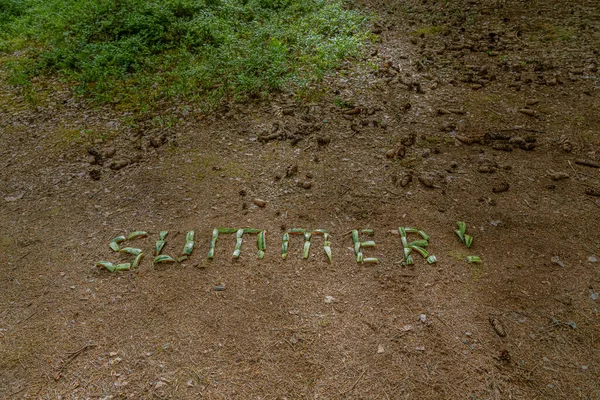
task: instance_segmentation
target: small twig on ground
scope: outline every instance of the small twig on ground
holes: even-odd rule
[[[291,342],[290,342],[286,339],[284,338],[283,340],[285,343],[289,345],[293,352],[295,352],[296,351],[294,347]]]
[[[578,172],[575,170],[570,160],[568,160],[568,163],[571,168],[575,174],[577,179],[579,180],[577,181],[581,181],[581,179]]]
[[[584,176],[592,179],[599,180],[600,180],[600,176],[595,176],[591,175],[578,171],[576,173],[579,177]]]
[[[96,347],[96,345],[94,344],[88,344],[78,350],[75,351],[71,353],[70,354],[69,358],[64,362],[54,377],[55,380],[59,380],[61,377],[61,375],[65,368],[78,356],[82,353],[89,349]]]
[[[20,323],[28,320],[32,317],[37,314],[38,310],[36,310],[27,317],[25,319],[17,321],[16,325]]]
[[[593,168],[600,168],[600,163],[595,162],[593,161],[581,159],[575,161],[576,164]]]
[[[520,127],[513,127],[515,128],[511,128],[496,130],[490,132],[507,132],[520,130],[528,132],[541,133],[547,133],[544,131],[538,130]]]
[[[590,201],[597,206],[600,207],[600,205],[599,201],[595,200],[597,201],[595,201],[589,198],[587,198],[585,199]]]
[[[364,375],[366,371],[367,368],[364,368],[361,374],[357,380],[354,383],[351,388],[343,392],[339,393],[339,396],[341,396],[350,392],[355,389],[355,388]]]
[[[568,160],[568,162],[571,168],[574,172],[577,178],[578,182],[579,183],[584,186],[591,187],[596,187],[593,185],[591,185],[583,182],[581,177],[581,173],[578,172],[573,166],[570,160]],[[591,178],[598,179],[585,174],[584,175],[589,177]]]
[[[447,327],[447,328],[452,329],[452,327],[447,324],[440,316],[436,314],[431,314],[435,317],[441,322],[443,322],[441,323]]]
[[[19,390],[8,395],[8,397],[12,397],[24,391],[28,387],[23,387],[25,388],[19,389]]]
[[[31,254],[33,252],[31,251],[28,252],[22,256],[17,259],[16,261],[20,261]]]
[[[22,256],[17,259],[16,262],[18,262],[22,260],[28,256],[33,252],[31,251],[28,252]],[[12,269],[13,271],[17,269],[18,267],[18,265],[14,265]]]
[[[347,189],[343,191],[340,195],[340,196],[344,196],[351,188],[352,187],[345,185],[341,185]]]

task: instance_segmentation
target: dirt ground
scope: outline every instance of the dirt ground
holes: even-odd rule
[[[362,61],[352,62],[311,90],[277,95],[267,103],[223,105],[216,113],[203,114],[192,104],[162,104],[154,115],[139,114],[118,105],[95,107],[44,80],[26,92],[2,83],[0,100],[0,398],[79,399],[171,398],[250,399],[600,399],[600,196],[600,94],[599,90],[600,8],[597,1],[365,1],[358,5],[379,18],[372,31],[380,36]],[[141,229],[151,236],[126,243],[143,249],[146,256],[137,271],[111,273],[93,265],[100,260],[121,261],[107,246],[111,237]],[[231,260],[235,237],[220,236],[214,261],[206,258],[213,227],[253,227],[267,229],[267,256],[258,261],[253,236],[245,239],[240,260]],[[326,229],[332,236],[333,264],[327,262],[320,237],[314,239],[309,260],[302,259],[302,237],[292,237],[288,260],[280,258],[281,237],[286,228]],[[404,265],[401,238],[395,233],[400,226],[418,226],[431,236],[429,250],[439,261],[431,266],[417,254],[414,265]],[[153,266],[152,255],[159,231],[170,230],[164,253],[179,256],[187,230],[196,230],[197,242],[193,256],[181,263]],[[357,264],[348,230],[372,227],[377,246],[364,251],[380,264]],[[468,250],[455,235],[456,221],[465,221],[474,245]],[[467,264],[466,255],[480,255],[482,264]],[[254,199],[266,200],[266,207],[256,206]]]

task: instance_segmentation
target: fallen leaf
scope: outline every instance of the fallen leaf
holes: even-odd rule
[[[24,196],[24,192],[21,192],[13,196],[10,196],[4,197],[4,200],[7,202],[13,202],[19,200]]]

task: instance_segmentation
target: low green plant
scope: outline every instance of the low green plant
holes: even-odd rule
[[[347,9],[340,0],[0,0],[0,51],[10,56],[6,62],[13,84],[25,85],[35,76],[56,74],[76,83],[77,91],[102,101],[119,101],[126,97],[147,101],[177,97],[216,101],[222,97],[240,100],[264,96],[289,84],[301,86],[319,79],[345,59],[358,56],[363,42],[368,38],[367,17],[359,12]]]
[[[448,28],[444,26],[440,26],[433,25],[429,26],[425,26],[418,29],[412,32],[411,33],[412,36],[433,36],[438,35],[444,32],[444,30],[447,30]]]
[[[353,107],[353,103],[351,101],[343,100],[340,96],[336,96],[334,99],[334,103],[337,107],[342,108],[351,108]]]

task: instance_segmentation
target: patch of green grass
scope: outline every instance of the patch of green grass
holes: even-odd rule
[[[345,59],[359,56],[362,44],[369,38],[366,15],[346,8],[340,0],[0,0],[0,53],[16,55],[7,65],[11,72],[11,83],[18,85],[28,85],[32,77],[57,74],[76,84],[77,91],[101,101],[130,103],[139,107],[166,98],[200,99],[207,103],[216,102],[224,96],[229,99],[242,100],[262,97],[287,85],[302,87],[321,78]]]
[[[418,29],[412,32],[411,35],[416,36],[433,36],[441,34],[446,28],[441,26],[433,25],[431,26],[426,26]]]
[[[408,169],[414,168],[421,163],[421,159],[420,161],[419,158],[415,157],[409,157],[411,156],[403,158],[400,162],[401,166],[404,168],[410,168]]]
[[[57,126],[52,135],[47,136],[44,143],[49,146],[54,147],[59,150],[62,150],[73,144],[77,144],[81,145],[91,143],[95,140],[99,139],[105,141],[114,138],[115,133],[114,131],[106,132],[95,131],[91,129],[80,129],[62,126]]]
[[[323,87],[319,86],[313,86],[307,85],[298,88],[295,93],[298,99],[302,102],[306,102],[310,103],[313,102],[317,102],[326,97],[327,94]]]
[[[340,96],[336,96],[334,99],[334,105],[340,108],[353,108],[354,106],[352,101],[343,100]]]
[[[450,144],[454,143],[454,139],[448,136],[444,137],[436,136],[427,136],[424,141],[428,143],[427,144],[433,145]]]
[[[570,28],[558,26],[546,23],[542,23],[533,25],[533,30],[539,32],[541,35],[540,39],[547,42],[559,40],[564,41],[569,41],[575,38],[575,34]]]

